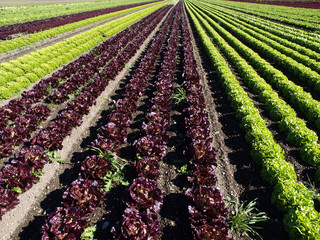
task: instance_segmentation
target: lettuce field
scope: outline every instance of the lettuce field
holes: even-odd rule
[[[243,1],[209,0],[159,1],[87,1],[35,2],[28,0],[0,0],[0,239],[47,240],[98,239],[173,240],[288,239],[320,240],[320,74],[320,12],[315,1],[266,1],[262,4]]]

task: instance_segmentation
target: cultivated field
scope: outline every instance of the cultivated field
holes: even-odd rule
[[[219,0],[151,1],[127,1],[89,1],[1,6],[0,15],[0,239],[135,239],[139,240],[206,239],[224,240],[231,239],[320,239],[320,146],[318,137],[320,132],[320,10]]]

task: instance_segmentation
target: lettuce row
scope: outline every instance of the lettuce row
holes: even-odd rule
[[[77,22],[102,15],[127,9],[132,8],[150,3],[155,3],[153,2],[146,2],[144,3],[139,3],[124,5],[121,6],[120,4],[117,6],[109,8],[98,9],[98,10],[82,12],[73,14],[69,14],[56,17],[46,18],[35,20],[34,21],[30,20],[22,23],[18,23],[0,26],[0,40],[7,40],[14,39],[20,36],[14,36],[14,34],[22,33],[31,34],[37,32],[43,31],[57,27]]]
[[[113,57],[117,56],[136,35],[136,33],[133,29],[140,32],[151,18],[152,17],[141,19],[139,26],[138,24],[134,24],[129,28],[127,28],[116,35],[108,39],[98,46],[91,50],[91,52],[81,56],[78,60],[68,64],[69,68],[60,75],[59,82],[68,79],[57,88],[47,99],[54,100],[54,103],[58,103],[60,104],[69,99],[69,95],[76,91],[80,91],[86,85],[90,84],[94,76],[98,76],[99,72]],[[24,98],[16,99],[9,102],[9,104],[0,108],[0,115],[2,119],[3,126],[0,129],[3,133],[0,139],[0,157],[8,157],[12,155],[12,151],[14,147],[20,145],[22,141],[25,142],[29,141],[31,136],[30,133],[34,131],[38,126],[40,121],[44,121],[45,117],[50,113],[44,107],[40,108],[40,106],[30,107],[40,98],[38,98],[41,94],[36,93],[36,98],[29,94],[23,93]],[[12,125],[7,126],[8,120],[14,121]],[[47,79],[49,82],[58,84],[58,79],[55,81],[51,81]],[[113,59],[112,64],[117,65]],[[85,64],[83,69],[81,68],[82,64]],[[154,17],[154,13],[150,16]],[[51,84],[52,88],[55,84]],[[56,72],[53,74],[56,76]]]
[[[24,46],[55,36],[61,34],[65,32],[71,31],[84,26],[91,24],[117,16],[146,7],[154,4],[149,4],[147,5],[139,6],[118,11],[94,17],[76,22],[53,28],[39,32],[33,33],[26,37],[24,36],[10,40],[5,41],[0,43],[0,53],[7,52],[18,48]]]
[[[302,37],[295,36],[291,36],[291,38],[282,36],[282,35],[278,36],[274,34],[270,27],[262,26],[254,20],[250,20],[244,17],[234,14],[231,12],[223,12],[211,7],[207,5],[198,4],[199,6],[203,6],[212,13],[216,14],[221,17],[225,20],[232,24],[238,23],[240,28],[250,34],[255,36],[261,40],[269,44],[285,54],[292,57],[298,61],[300,60],[307,66],[319,72],[319,63],[315,61],[320,61],[320,54],[316,52],[320,45],[313,41],[315,47],[315,51],[312,50],[300,45],[301,44],[295,43],[295,42]],[[283,35],[286,35],[288,33],[283,29]],[[284,49],[281,45],[285,45]],[[270,22],[270,25],[274,24]],[[299,54],[295,53],[298,52]]]
[[[28,80],[30,84],[50,73],[66,63],[82,54],[101,42],[106,38],[111,36],[147,15],[163,6],[165,4],[158,4],[158,5],[133,13],[100,26],[45,48],[29,54],[12,61],[0,64],[0,99],[8,99],[14,94],[20,92],[28,83],[23,85],[21,80]]]
[[[228,237],[229,228],[226,222],[227,211],[225,205],[225,201],[216,185],[217,181],[215,170],[217,166],[216,155],[215,149],[211,147],[212,139],[210,136],[210,125],[209,116],[206,110],[205,100],[196,61],[194,55],[192,43],[188,25],[185,14],[183,14],[182,19],[183,47],[183,73],[184,81],[182,84],[186,92],[186,96],[185,105],[186,103],[185,114],[186,142],[186,149],[184,153],[189,162],[191,173],[187,180],[192,184],[184,193],[188,197],[189,203],[188,209],[190,216],[192,232],[195,239],[215,239],[224,240],[233,239]]]
[[[206,22],[205,26],[210,35],[227,57],[229,60],[236,68],[244,80],[255,93],[259,95],[259,99],[266,104],[266,108],[269,112],[270,115],[273,120],[279,121],[279,128],[287,137],[287,141],[296,146],[301,147],[300,154],[304,161],[314,166],[320,166],[320,146],[318,143],[318,137],[316,133],[308,128],[303,120],[297,117],[295,112],[286,102],[279,98],[278,94],[266,83],[264,79],[260,77],[250,65],[231,47],[225,41],[213,28],[209,27],[210,25],[219,28],[218,24],[213,21],[206,15],[200,12],[200,16],[198,13],[194,13],[202,22]],[[224,37],[234,44],[234,46],[242,46],[243,52],[250,49],[245,47],[241,42],[225,31],[224,32]],[[250,51],[246,51],[245,55],[250,55]]]
[[[320,128],[320,103],[314,99],[313,99],[311,94],[304,91],[303,88],[295,84],[291,81],[280,71],[274,68],[267,62],[251,49],[247,47],[238,40],[233,37],[230,37],[230,34],[220,26],[216,25],[216,28],[219,33],[226,38],[229,43],[240,52],[240,54],[258,70],[264,78],[270,82],[282,95],[288,99],[292,105],[297,107],[306,117],[309,121],[313,121],[316,125],[319,130]],[[211,20],[212,24],[215,23]]]
[[[0,26],[11,25],[31,21],[35,21],[43,19],[54,18],[58,18],[67,15],[78,14],[85,13],[89,11],[98,11],[102,9],[139,3],[150,2],[143,0],[119,0],[115,2],[110,1],[104,2],[90,2],[56,3],[49,4],[23,5],[17,6],[13,8],[7,5],[8,6],[1,5],[3,10],[2,15],[3,16],[0,20]],[[59,9],[59,11],[56,10]]]
[[[64,192],[63,196],[62,207],[58,207],[55,212],[51,213],[42,227],[43,236],[42,239],[63,238],[74,238],[74,234],[78,240],[88,223],[88,214],[96,209],[97,206],[102,205],[104,194],[102,188],[105,183],[106,176],[121,172],[123,166],[116,162],[122,162],[120,158],[116,156],[119,152],[120,145],[126,141],[127,135],[126,129],[130,124],[132,116],[137,107],[134,101],[139,98],[139,94],[133,94],[132,100],[128,95],[117,101],[116,107],[111,113],[106,121],[99,131],[96,139],[91,142],[92,147],[99,152],[90,151],[93,155],[88,156],[81,165],[81,169],[79,175],[79,179],[74,181],[68,189]],[[145,234],[146,223],[151,229],[151,233],[159,230],[159,223],[156,215],[147,210],[146,212],[140,212],[130,208],[130,210],[125,212],[125,217],[129,219],[128,223],[134,221],[138,229],[129,227],[125,233],[132,234],[136,232],[141,232]],[[157,54],[155,54],[162,46],[158,41],[154,41],[150,51],[145,55],[144,60],[137,70],[135,80],[136,85],[146,85],[146,81],[152,71],[147,71],[146,66],[153,68],[150,60],[155,62]],[[167,8],[159,14],[158,12],[157,20],[150,23],[143,32],[131,42],[136,50],[147,37],[161,19],[169,9]],[[149,190],[151,194],[148,203],[156,202],[157,198],[151,199],[158,193],[158,189],[154,187],[154,182],[150,181],[145,181],[139,179],[133,186],[131,190],[133,194],[137,190]],[[160,33],[158,39],[161,43],[165,37],[165,33]],[[131,92],[131,88],[127,88],[126,93]],[[136,93],[140,93],[141,89],[138,88]],[[164,31],[168,29],[166,25],[163,29]],[[135,83],[132,80],[128,85]],[[124,51],[121,55],[127,55]],[[137,225],[142,222],[141,227]],[[100,74],[104,76],[106,72]],[[71,219],[68,221],[64,220]]]
[[[270,46],[267,44],[251,36],[239,28],[239,26],[234,26],[226,22],[226,21],[204,9],[203,11],[207,13],[211,18],[219,22],[221,26],[228,30],[240,39],[258,52],[259,52],[271,59],[278,65],[283,67],[292,73],[294,76],[299,78],[299,80],[304,81],[309,85],[314,88],[318,91],[320,91],[320,75],[316,72],[307,67],[288,56],[274,49],[274,46]],[[283,49],[286,48],[282,46]]]
[[[290,38],[287,39],[295,38],[292,40],[298,40],[296,43],[303,45],[305,45],[301,43],[307,40],[311,40],[307,43],[312,44],[315,42],[320,43],[320,39],[318,38],[318,34],[315,32],[307,31],[286,25],[279,22],[272,21],[256,16],[255,16],[234,10],[219,6],[211,4],[206,3],[209,7],[209,5],[214,8],[230,13],[233,13],[234,16],[238,16],[240,20],[241,19],[246,19],[246,21],[251,21],[247,23],[251,23],[255,26],[259,27],[263,27],[264,30],[271,30],[274,34],[279,36],[286,35]],[[298,41],[302,39],[302,42]],[[313,51],[317,51],[316,49]]]
[[[298,10],[294,8],[288,8],[277,6],[263,5],[263,10],[259,10],[260,4],[241,3],[241,6],[230,6],[227,2],[223,1],[217,1],[213,4],[237,11],[246,13],[261,17],[268,19],[275,20],[282,23],[286,23],[293,26],[297,26],[303,28],[311,30],[319,30],[319,23],[314,21],[317,20],[313,17],[306,17],[302,16],[297,12]],[[313,11],[309,9],[305,11]],[[285,9],[290,11],[285,12]],[[274,9],[281,9],[280,11]],[[282,12],[278,14],[276,14],[277,12]],[[309,16],[313,14],[311,13]],[[234,5],[234,3],[231,4]]]
[[[74,100],[69,102],[64,109],[60,111],[55,119],[50,122],[48,127],[42,130],[35,136],[31,142],[31,146],[23,148],[20,153],[16,155],[12,160],[1,169],[0,175],[0,194],[4,195],[3,201],[0,201],[0,217],[15,206],[9,202],[18,204],[17,197],[17,192],[11,195],[6,191],[1,191],[9,186],[11,190],[17,188],[24,192],[38,181],[40,177],[32,173],[41,171],[44,165],[48,160],[44,153],[44,149],[48,151],[55,151],[62,148],[63,139],[70,134],[73,129],[81,124],[83,116],[89,112],[91,106],[95,104],[95,100],[102,92],[108,84],[109,80],[114,79],[118,72],[125,67],[123,60],[125,55],[129,60],[135,53],[153,29],[153,25],[148,25],[148,27],[137,36],[131,42],[127,47],[127,51],[121,53],[122,58],[119,58],[109,64],[118,68],[111,73],[107,67],[100,73],[100,76],[88,84],[84,90],[76,96]],[[153,22],[159,22],[168,8],[163,8],[162,11],[157,11],[147,17],[149,23],[154,18]],[[84,168],[92,171],[87,176],[100,176],[101,172],[97,169],[91,169],[93,159],[90,159]],[[63,215],[62,220],[71,212],[59,209],[57,214],[60,216]],[[50,223],[54,225],[59,224],[67,224],[64,222],[55,221]],[[138,22],[132,26],[135,30],[142,22]],[[102,168],[105,169],[102,163],[101,164]],[[64,227],[68,228],[68,224]]]
[[[252,148],[251,153],[253,159],[262,165],[262,169],[261,174],[264,179],[274,186],[274,191],[272,195],[272,200],[281,211],[285,212],[284,225],[287,231],[292,239],[319,239],[320,235],[319,219],[320,214],[315,210],[312,195],[308,189],[303,185],[296,182],[297,177],[295,173],[293,165],[285,161],[283,151],[279,145],[274,140],[272,134],[267,128],[265,122],[261,117],[251,100],[241,86],[223,58],[215,47],[195,16],[191,9],[187,7],[190,16],[198,34],[205,48],[213,66],[216,70],[218,75],[227,94],[232,107],[236,110],[237,116],[241,121],[241,125],[246,133],[246,139],[250,144]]]
[[[266,32],[262,32],[257,28],[253,27],[248,24],[243,23],[229,16],[227,18],[220,15],[221,14],[214,13],[217,16],[226,21],[226,22],[235,26],[239,29],[255,38],[265,44],[278,51],[286,56],[291,57],[291,58],[299,63],[301,63],[312,70],[318,73],[319,75],[320,71],[320,63],[315,60],[296,51],[279,43],[280,40],[281,42],[281,38],[276,39],[274,40],[269,38],[269,37]],[[213,12],[206,9],[207,14],[208,12],[213,15]],[[289,41],[283,40],[284,42],[288,42]]]
[[[156,37],[139,66],[139,68],[130,82],[126,87],[125,98],[131,97],[132,101],[137,102],[139,97],[143,96],[151,71],[154,67],[158,56],[165,40],[167,39],[168,45],[164,58],[170,61],[163,61],[160,71],[158,75],[158,80],[155,84],[157,89],[156,94],[152,99],[153,105],[151,111],[148,115],[148,124],[144,123],[142,128],[145,133],[150,133],[145,136],[140,138],[133,143],[139,156],[134,163],[138,173],[138,177],[133,180],[127,191],[128,199],[124,202],[127,206],[122,216],[122,220],[112,227],[111,231],[115,239],[158,239],[161,230],[159,213],[163,203],[164,195],[158,186],[156,180],[159,175],[159,160],[163,158],[167,152],[166,140],[168,140],[167,132],[170,127],[169,121],[170,119],[170,106],[169,99],[175,72],[171,68],[175,68],[175,53],[177,46],[177,41],[176,37],[178,32],[178,17],[173,21],[173,17],[178,15],[179,5],[176,5],[167,18],[162,29]],[[165,37],[171,27],[170,38]],[[161,112],[162,108],[166,112]],[[120,110],[125,112],[125,109]]]

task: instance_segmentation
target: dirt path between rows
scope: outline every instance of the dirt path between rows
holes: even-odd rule
[[[40,178],[39,182],[26,192],[20,195],[19,196],[20,204],[3,216],[2,221],[0,221],[0,240],[19,239],[19,234],[36,216],[45,214],[46,210],[42,208],[41,203],[46,197],[59,188],[63,187],[59,181],[60,175],[73,166],[74,165],[70,161],[74,153],[85,151],[81,146],[82,140],[90,134],[90,128],[95,125],[100,116],[100,112],[108,106],[108,100],[119,86],[121,78],[122,80],[130,71],[130,67],[127,67],[122,70],[115,80],[110,82],[105,91],[97,98],[96,103],[91,109],[89,114],[84,116],[82,125],[72,131],[72,134],[63,140],[63,149],[59,153],[62,159],[66,161],[66,164],[52,163],[46,165],[43,170],[44,174]],[[150,35],[141,46],[135,55],[127,64],[127,66],[133,66],[135,62],[148,44],[153,38],[165,18],[158,24]]]
[[[118,16],[107,19],[99,22],[84,26],[80,28],[54,36],[44,40],[34,43],[30,45],[24,46],[21,47],[22,50],[16,49],[13,50],[8,52],[9,53],[4,53],[0,54],[0,64],[4,62],[7,62],[12,60],[16,60],[17,58],[36,51],[49,46],[53,45],[66,39],[94,28],[100,26],[104,24],[120,18],[132,13],[133,13],[146,8],[147,7],[132,11],[128,13],[122,14]]]

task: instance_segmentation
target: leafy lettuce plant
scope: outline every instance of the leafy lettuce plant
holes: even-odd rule
[[[79,174],[79,176],[85,179],[89,179],[98,181],[101,185],[103,182],[103,178],[111,169],[111,165],[108,159],[100,157],[96,155],[92,155],[87,157],[81,165],[81,170]]]
[[[153,157],[158,160],[163,158],[166,155],[167,151],[167,146],[164,142],[164,141],[154,136],[147,135],[147,136],[141,138],[135,141],[134,144],[138,154],[142,156],[146,156]]]
[[[158,189],[157,183],[155,180],[147,179],[148,178],[138,177],[140,178],[136,178],[130,186],[128,190],[132,201],[128,201],[127,204],[129,206],[133,206],[138,209],[149,209],[153,211],[154,212],[159,212],[163,203],[164,194],[163,194],[159,188]]]
[[[188,177],[188,180],[196,185],[215,186],[217,181],[215,173],[215,166],[212,165],[204,166],[200,164],[193,164],[192,167],[193,171],[192,172],[192,176]]]
[[[71,185],[63,194],[62,199],[63,197],[62,203],[65,208],[73,207],[77,207],[78,209],[82,209],[83,213],[87,214],[88,213],[93,212],[96,208],[102,204],[104,197],[104,192],[99,189],[99,185],[97,181],[94,181],[86,179],[77,179],[71,183]]]
[[[143,240],[141,239],[148,240],[155,240],[159,238],[159,233],[161,229],[160,224],[159,216],[148,209],[140,211],[133,207],[127,207],[123,215],[122,224],[119,224],[113,227],[111,231],[114,235],[114,239],[132,239],[139,240],[137,239]]]
[[[162,125],[161,123],[154,121],[150,122],[147,123],[149,124],[144,123],[143,122],[142,129],[146,136],[147,135],[154,136],[165,141],[166,143],[169,139],[168,130],[165,126],[167,125]]]
[[[12,191],[1,186],[0,189],[0,219],[1,221],[1,217],[7,212],[15,207],[19,202],[18,198],[17,200],[17,196],[18,194],[16,192]]]
[[[40,133],[36,135],[32,142],[33,145],[38,145],[45,149],[47,149],[50,151],[56,151],[54,150],[62,149],[63,136],[58,132],[56,131],[52,131],[48,129],[43,129],[45,130],[40,131]]]
[[[19,106],[15,105],[6,105],[0,108],[0,114],[7,117],[7,119],[14,121],[20,114],[21,116],[21,114],[23,110],[24,109]]]
[[[38,122],[43,121],[49,116],[51,111],[50,110],[47,105],[38,105],[33,107],[25,110],[25,115],[33,115],[37,117],[38,121]]]
[[[7,188],[11,189],[15,188],[19,188],[23,191],[25,191],[31,188],[33,184],[37,182],[38,181],[38,177],[37,177],[33,174],[32,169],[27,163],[23,163],[19,161],[16,161],[14,165],[12,164],[6,164],[2,169],[0,173],[0,185]]]
[[[185,153],[191,157],[193,163],[207,165],[217,165],[215,157],[216,155],[216,151],[210,145],[210,141],[207,141],[208,139],[204,140],[193,140],[189,147]]]
[[[103,158],[106,155],[103,153],[110,151],[117,155],[119,154],[118,148],[119,146],[118,144],[114,142],[110,139],[102,138],[98,138],[100,139],[96,139],[92,142],[91,143],[91,147],[94,152],[97,152],[98,150],[99,156]]]
[[[201,240],[205,240],[203,239],[210,240],[229,240],[233,239],[228,237],[228,228],[226,223],[224,219],[223,218],[220,218],[216,219],[204,219],[196,220],[191,222],[191,225],[193,232],[194,239]]]
[[[135,161],[134,165],[137,171],[139,176],[141,176],[145,178],[153,179],[157,179],[158,178],[160,174],[159,169],[159,163],[156,159],[148,157],[144,156],[146,157],[137,157],[139,158]]]
[[[42,227],[41,230],[43,234],[42,238],[43,240],[58,239],[80,239],[81,235],[86,227],[87,225],[87,219],[88,219],[87,215],[77,208],[73,207],[66,208],[58,207],[55,211],[50,214],[45,223]]]
[[[127,132],[126,127],[122,127],[120,124],[120,126],[113,122],[109,122],[109,123],[105,125],[100,129],[98,137],[101,138],[107,138],[111,140],[117,144],[120,145],[126,142],[127,140]]]
[[[194,219],[198,218],[198,217],[202,218],[206,216],[207,217],[214,219],[225,216],[226,210],[223,198],[221,195],[219,190],[210,186],[206,186],[198,185],[193,187],[186,190],[185,194],[189,197],[191,205],[189,207],[189,212]]]
[[[18,161],[28,164],[30,167],[36,171],[41,171],[43,167],[48,161],[45,151],[41,147],[36,145],[33,145],[29,147],[23,147],[19,153],[15,154],[15,158],[11,160],[12,165],[13,164],[18,164]]]

